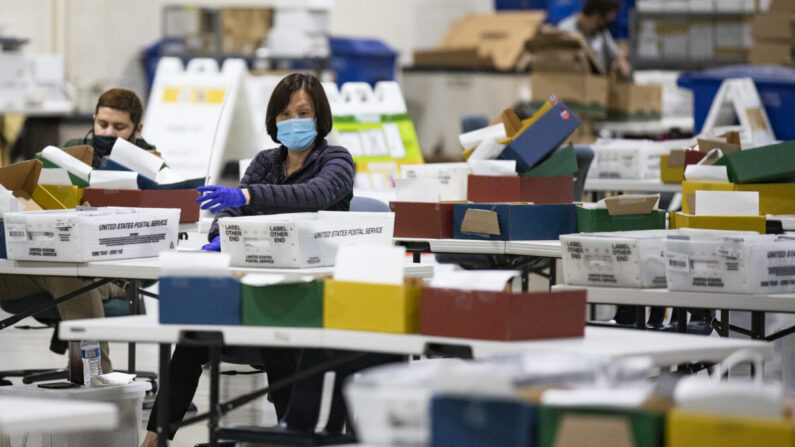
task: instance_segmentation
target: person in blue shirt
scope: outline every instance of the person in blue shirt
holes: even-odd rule
[[[625,78],[630,76],[631,69],[630,65],[622,51],[615,42],[609,29],[610,24],[615,20],[620,7],[619,0],[586,0],[581,11],[570,16],[560,22],[558,28],[568,31],[582,34],[589,46],[597,62],[607,71],[616,72]]]

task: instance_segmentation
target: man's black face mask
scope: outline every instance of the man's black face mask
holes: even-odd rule
[[[116,141],[117,137],[97,135],[93,135],[92,144],[94,151],[94,157],[99,159],[110,154],[112,148]],[[137,127],[137,123],[133,128],[133,130],[130,136],[127,140],[134,144],[135,142],[135,130]],[[93,133],[93,129],[92,131],[89,133]]]

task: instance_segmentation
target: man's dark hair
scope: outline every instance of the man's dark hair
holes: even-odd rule
[[[604,17],[612,13],[617,12],[620,8],[620,4],[618,0],[587,0],[582,9],[582,13],[587,16],[599,15]]]
[[[99,98],[96,106],[95,113],[98,113],[99,107],[107,107],[129,113],[130,118],[134,125],[139,124],[143,113],[143,107],[141,102],[135,93],[129,90],[118,88],[113,88],[103,93]]]
[[[316,145],[328,135],[332,128],[332,116],[328,100],[320,81],[313,75],[306,73],[293,73],[282,79],[275,88],[269,101],[266,114],[266,130],[272,140],[281,143],[277,138],[276,118],[287,106],[293,93],[300,90],[304,91],[311,97],[314,104],[317,136],[315,140]]]

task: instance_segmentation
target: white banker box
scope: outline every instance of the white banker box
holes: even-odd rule
[[[314,213],[299,213],[221,218],[219,224],[222,252],[230,254],[232,266],[245,267],[305,268],[333,266],[338,246],[361,244],[376,244],[391,245],[394,225],[394,212],[347,212],[321,211]]]
[[[19,260],[80,262],[157,256],[162,251],[175,249],[178,240],[180,209],[105,207],[101,208],[16,212],[4,214],[6,243],[8,259]]]

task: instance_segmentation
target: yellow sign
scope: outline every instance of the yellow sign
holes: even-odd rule
[[[225,96],[225,89],[221,88],[184,87],[183,87],[168,87],[163,89],[162,103],[181,103],[204,104],[222,104]]]

